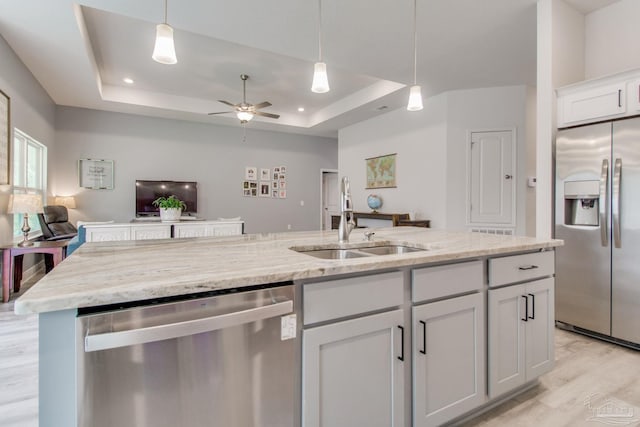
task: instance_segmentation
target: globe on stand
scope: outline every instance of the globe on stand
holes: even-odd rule
[[[367,198],[367,203],[369,207],[373,210],[373,213],[377,213],[377,209],[379,209],[382,205],[382,200],[379,196],[374,194],[370,194]]]

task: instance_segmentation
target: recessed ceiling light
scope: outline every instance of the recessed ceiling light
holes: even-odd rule
[[[134,82],[134,80],[128,77],[124,77],[126,78],[123,78],[123,81],[128,84],[133,84]]]
[[[305,110],[305,108],[303,107],[299,107],[298,110],[298,112],[304,112]]]

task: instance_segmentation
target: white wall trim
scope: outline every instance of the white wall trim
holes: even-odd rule
[[[324,173],[336,173],[340,174],[338,169],[331,169],[321,168],[320,171],[320,204],[319,202],[320,208],[320,217],[319,230],[322,230],[324,215],[323,206],[324,190],[323,186],[324,182],[323,177]]]

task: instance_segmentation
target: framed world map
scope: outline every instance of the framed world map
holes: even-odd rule
[[[383,188],[396,188],[396,153],[390,154],[366,159],[366,172],[367,176],[366,185],[366,189]]]

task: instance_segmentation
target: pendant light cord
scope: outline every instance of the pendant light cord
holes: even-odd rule
[[[165,0],[164,3],[164,23],[167,24],[167,0]]]
[[[417,27],[416,23],[417,7],[417,0],[414,0],[413,21],[414,39],[414,62],[413,85],[415,86],[417,83]]]
[[[321,0],[318,0],[318,45],[319,61],[317,62],[322,62],[322,45],[321,41],[322,37],[322,9]]]

